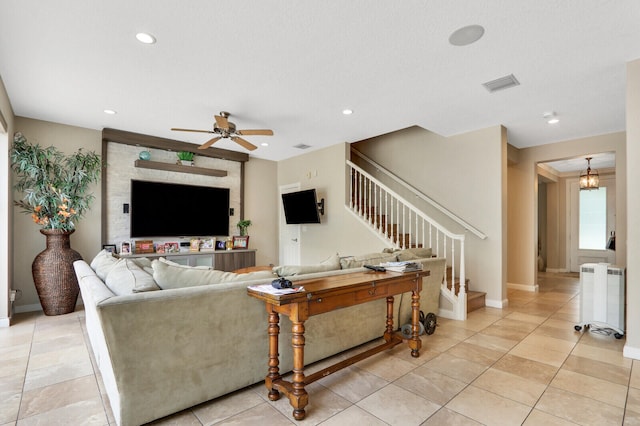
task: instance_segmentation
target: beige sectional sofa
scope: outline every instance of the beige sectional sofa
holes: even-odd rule
[[[264,380],[267,370],[268,341],[266,312],[263,303],[247,295],[247,285],[268,283],[279,273],[294,281],[358,271],[364,263],[378,263],[384,259],[411,258],[421,262],[432,274],[424,279],[420,310],[437,313],[440,287],[445,265],[445,259],[418,256],[431,253],[415,250],[345,258],[334,256],[319,265],[280,266],[271,271],[240,274],[181,266],[165,260],[115,258],[103,251],[89,264],[81,260],[74,263],[85,307],[87,331],[116,422],[119,426],[140,425]],[[306,324],[305,363],[311,363],[380,337],[384,331],[386,310],[384,299],[309,318]],[[287,318],[281,318],[280,359],[281,372],[290,371],[292,364],[290,345],[291,326]],[[397,327],[410,321],[410,293],[396,297],[394,317]]]

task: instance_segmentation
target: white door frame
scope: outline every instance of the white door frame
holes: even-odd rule
[[[279,208],[279,265],[300,265],[301,225],[290,225],[286,224],[283,206]],[[284,185],[279,186],[278,205],[282,206],[282,194],[299,191],[301,187],[300,182]]]

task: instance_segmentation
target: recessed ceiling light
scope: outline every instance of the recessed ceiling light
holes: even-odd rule
[[[353,114],[353,110],[349,109],[345,109],[341,112],[345,115],[349,115]]]
[[[547,112],[543,114],[543,118],[547,121],[548,124],[555,124],[559,122],[560,121],[556,115],[556,113],[552,111],[553,112]]]
[[[136,34],[136,37],[139,42],[146,44],[153,44],[156,42],[156,38],[152,35],[148,33],[141,32]]]
[[[460,28],[452,33],[449,38],[450,44],[457,46],[463,46],[471,44],[479,40],[483,36],[484,32],[484,28],[479,25],[471,25]]]
[[[104,113],[109,115],[113,115],[117,114],[117,111],[110,109],[106,109],[105,108]]]
[[[266,147],[270,145],[266,142],[262,142],[261,145],[261,146]]]

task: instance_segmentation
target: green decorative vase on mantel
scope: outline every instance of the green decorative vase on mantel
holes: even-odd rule
[[[94,197],[88,191],[89,185],[98,181],[102,167],[102,162],[99,156],[93,152],[84,152],[80,149],[72,154],[66,155],[53,146],[45,148],[37,144],[30,144],[24,136],[19,132],[14,135],[13,146],[11,150],[11,167],[15,174],[15,189],[23,193],[23,199],[14,201],[15,205],[21,208],[23,213],[30,214],[33,221],[41,227],[40,231],[46,238],[46,249],[37,255],[32,265],[33,280],[45,315],[57,315],[69,313],[74,311],[79,291],[79,287],[73,267],[73,262],[82,258],[79,253],[71,249],[69,236],[74,232],[78,220],[84,215]]]

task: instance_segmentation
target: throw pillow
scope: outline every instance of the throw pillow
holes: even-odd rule
[[[261,279],[272,280],[274,277],[272,271],[260,271],[244,274],[238,274],[205,268],[180,265],[162,258],[152,262],[153,276],[158,285],[163,289],[171,289],[214,284],[230,282],[237,282]]]
[[[95,271],[99,278],[104,281],[109,272],[114,266],[118,261],[118,259],[112,255],[112,253],[105,250],[101,250],[93,259],[90,264],[91,268]]]
[[[340,269],[340,259],[337,253],[318,264],[310,265],[287,265],[277,266],[273,268],[273,272],[280,277],[299,275],[336,270]]]
[[[416,259],[430,258],[432,255],[432,248],[410,248],[408,249],[400,250],[395,252],[398,258],[398,261],[408,261]]]
[[[371,265],[377,265],[381,263],[396,261],[397,259],[395,253],[371,253],[365,255],[341,258],[340,263],[342,269],[349,269],[361,267],[366,264]]]
[[[152,276],[146,272],[131,259],[120,259],[111,269],[105,279],[105,284],[115,295],[123,295],[141,292],[160,290],[154,281]]]

